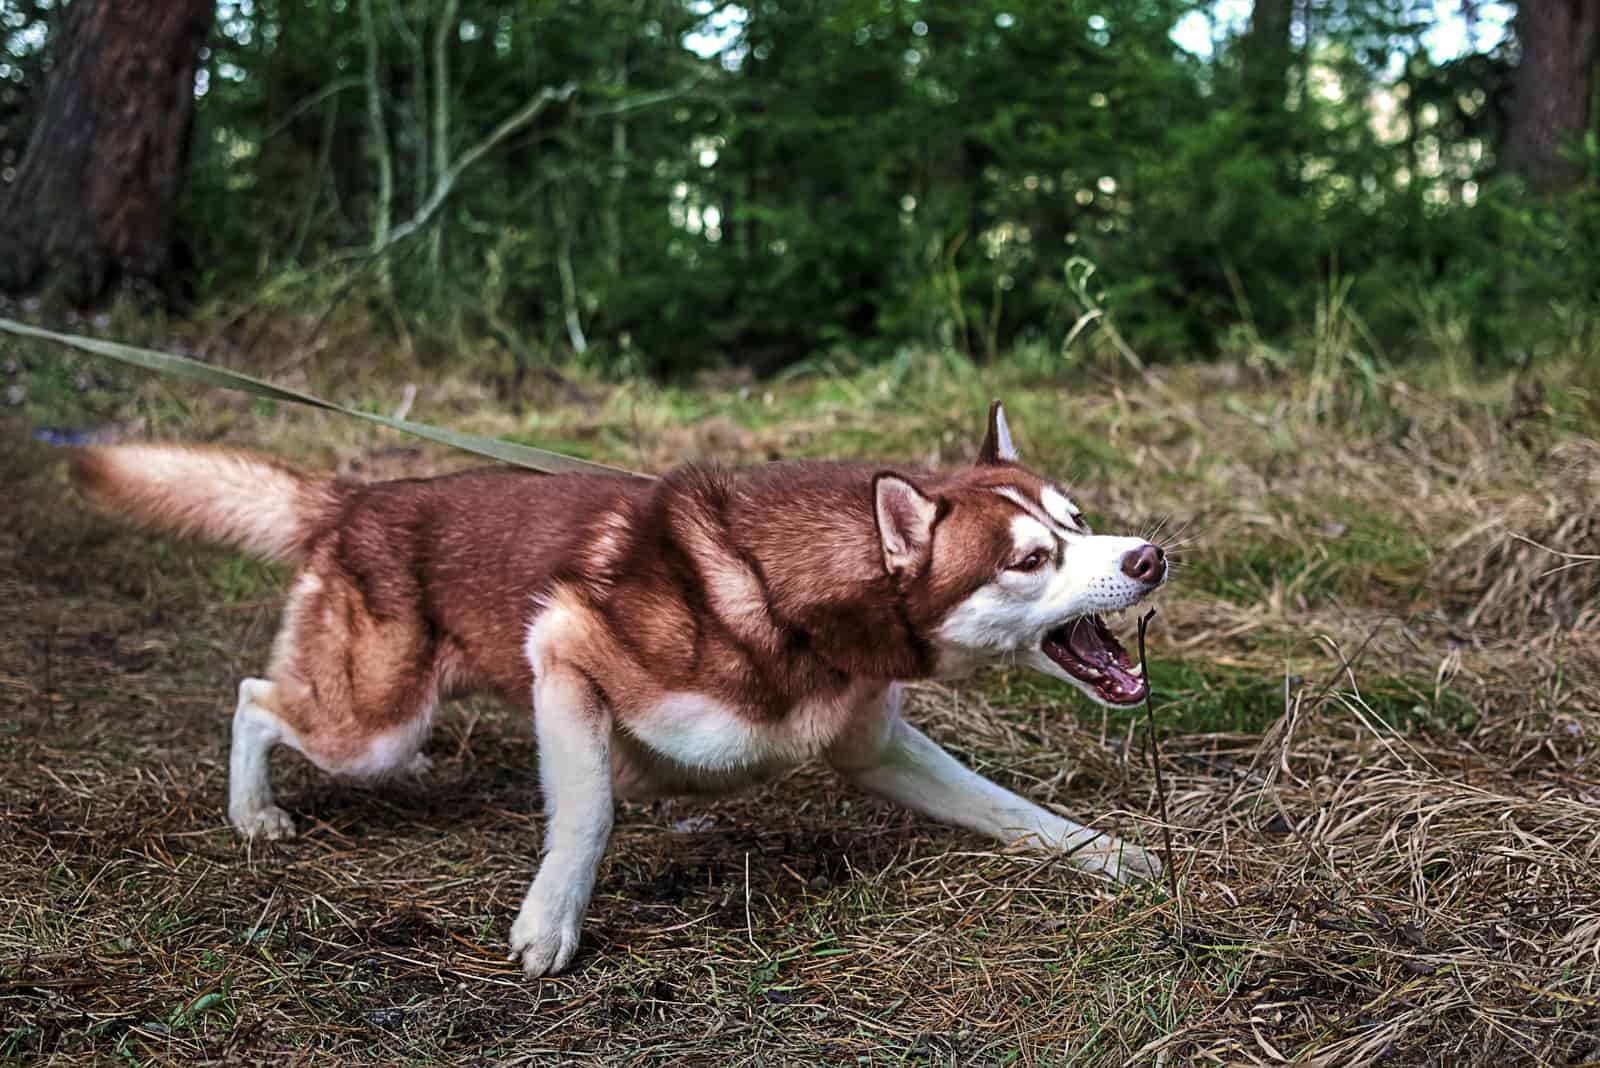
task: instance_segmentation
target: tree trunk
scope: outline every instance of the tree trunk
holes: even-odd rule
[[[1255,0],[1248,29],[1241,43],[1242,68],[1246,91],[1251,106],[1256,114],[1271,117],[1279,116],[1287,106],[1289,71],[1293,60],[1292,37],[1294,0]]]
[[[102,296],[115,280],[165,285],[173,268],[172,223],[186,165],[194,112],[194,85],[199,56],[213,17],[214,0],[76,0],[67,7],[61,36],[54,44],[54,68],[39,118],[10,192],[0,199],[0,290],[18,292],[49,285],[73,303],[87,304]]]
[[[1600,41],[1600,0],[1524,0],[1519,4],[1516,26],[1522,56],[1514,80],[1504,159],[1508,169],[1522,176],[1533,194],[1545,194],[1569,188],[1582,178],[1582,164],[1566,157],[1589,129],[1597,52]]]

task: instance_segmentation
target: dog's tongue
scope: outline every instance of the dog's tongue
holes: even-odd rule
[[[1065,652],[1067,656],[1052,656],[1067,670],[1095,687],[1105,699],[1117,704],[1131,704],[1143,699],[1146,681],[1134,672],[1134,666],[1123,647],[1098,616],[1085,616],[1051,634],[1046,640],[1046,653]]]
[[[1075,653],[1086,661],[1098,667],[1101,660],[1109,659],[1111,651],[1101,632],[1102,627],[1096,617],[1087,617],[1077,621],[1068,629],[1068,645]]]

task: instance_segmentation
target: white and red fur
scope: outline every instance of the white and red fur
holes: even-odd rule
[[[1058,816],[968,770],[901,717],[900,682],[957,675],[987,661],[1018,660],[1109,702],[1043,652],[1044,636],[1068,621],[1133,605],[1165,580],[1166,569],[1130,568],[1136,553],[1160,553],[1139,539],[1092,536],[1062,489],[1020,465],[1002,409],[994,405],[977,464],[949,475],[862,463],[779,463],[741,475],[691,465],[654,481],[488,469],[431,479],[366,484],[312,476],[247,452],[187,446],[129,445],[81,449],[72,460],[73,481],[92,504],[134,523],[225,543],[297,566],[265,679],[242,680],[233,725],[228,818],[247,838],[291,837],[294,821],[274,802],[268,754],[285,744],[331,774],[366,778],[427,766],[421,751],[439,700],[475,689],[494,690],[533,719],[546,811],[544,857],[511,930],[511,952],[534,977],[569,965],[612,822],[613,798],[724,791],[819,757],[860,787],[943,821],[1002,840],[1068,852],[1073,865],[1122,880],[1155,877],[1161,866],[1147,851]]]

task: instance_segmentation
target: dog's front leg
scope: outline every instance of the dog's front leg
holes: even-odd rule
[[[1156,878],[1162,871],[1155,854],[1054,814],[971,771],[900,716],[900,687],[892,685],[875,707],[861,710],[855,726],[828,753],[829,762],[856,785],[948,824],[965,827],[1008,843],[1028,841],[1044,848],[1066,852],[1072,865],[1126,882]]]
[[[535,723],[546,823],[543,860],[511,929],[512,960],[519,957],[529,976],[552,974],[565,968],[577,950],[582,923],[613,822],[613,796],[609,752],[611,714],[588,679],[572,669],[557,667],[539,678],[534,691]]]

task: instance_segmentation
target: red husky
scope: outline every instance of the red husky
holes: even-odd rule
[[[975,466],[948,475],[872,463],[781,463],[740,475],[689,465],[657,481],[488,469],[433,479],[364,484],[307,475],[268,458],[206,447],[135,445],[89,448],[74,454],[73,479],[92,504],[135,523],[232,545],[297,567],[265,679],[243,679],[233,723],[228,817],[246,837],[292,836],[292,819],[273,802],[268,754],[281,743],[338,776],[371,777],[428,765],[420,752],[440,697],[489,688],[533,718],[547,817],[544,857],[511,930],[510,946],[530,976],[554,973],[570,963],[613,818],[613,798],[725,791],[819,756],[864,789],[995,838],[1069,852],[1074,865],[1124,880],[1154,877],[1160,866],[1151,853],[1055,815],[969,771],[900,717],[899,681],[956,676],[988,661],[1022,662],[1116,708],[1142,702],[1147,684],[1099,615],[1135,604],[1166,581],[1164,551],[1142,539],[1093,535],[1059,486],[1020,465],[1001,407],[995,404]]]

